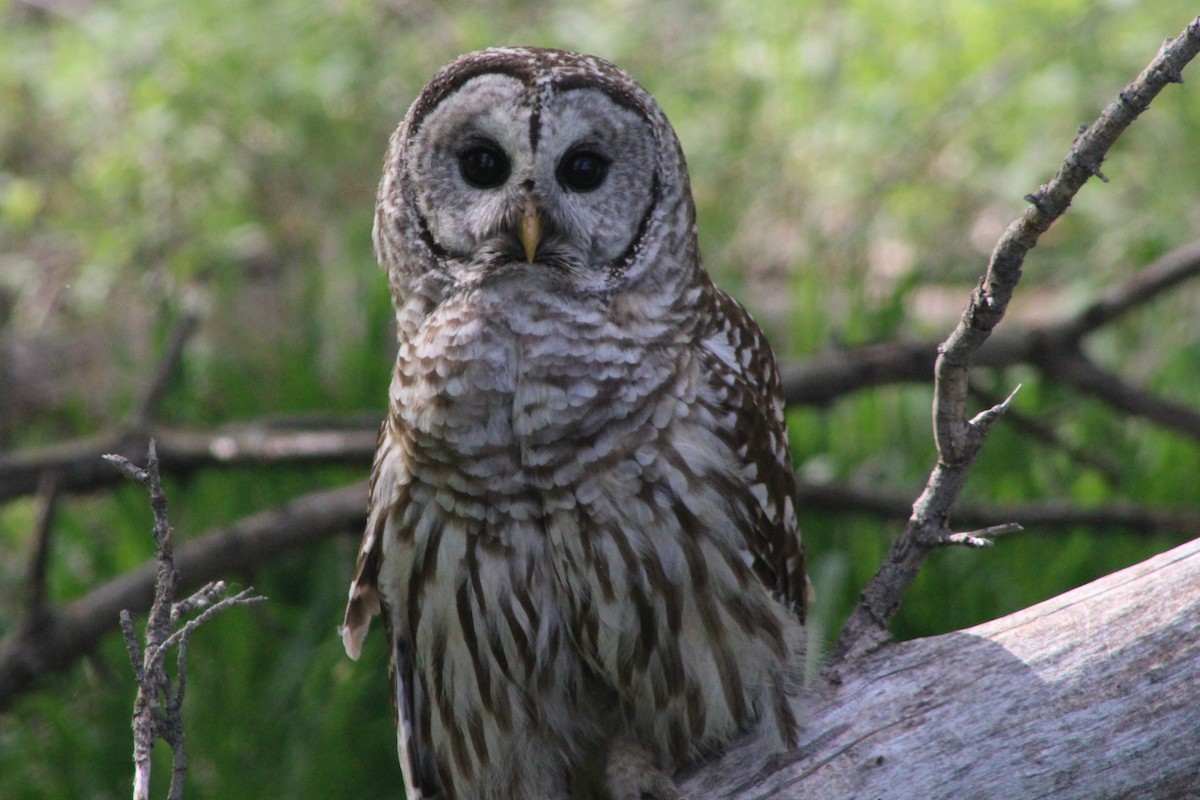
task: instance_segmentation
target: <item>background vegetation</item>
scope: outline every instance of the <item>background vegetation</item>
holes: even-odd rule
[[[1079,124],[1091,119],[1197,11],[1187,0],[896,1],[721,0],[442,4],[429,0],[207,0],[191,4],[146,0],[0,0],[0,390],[0,448],[16,450],[109,429],[128,416],[177,319],[194,311],[203,320],[156,415],[162,422],[190,428],[284,414],[382,412],[393,347],[387,286],[369,251],[374,190],[387,137],[428,75],[457,54],[494,44],[527,43],[596,52],[626,67],[660,99],[688,152],[705,256],[715,278],[753,309],[786,359],[889,339],[940,336],[950,329],[996,238],[1065,153]],[[187,705],[192,797],[395,798],[399,779],[379,635],[360,664],[346,661],[336,635],[357,541],[353,536],[311,547],[232,581],[256,586],[271,602],[226,613],[193,640]],[[1105,170],[1112,183],[1090,185],[1030,258],[1011,316],[1031,322],[1066,314],[1200,230],[1200,98],[1191,84],[1165,94],[1117,146]],[[1176,510],[1200,507],[1198,443],[1080,397],[1022,367],[978,376],[996,394],[1023,382],[1016,409],[1115,469],[1100,469],[1053,442],[1001,424],[986,447],[964,498],[1000,503],[1059,498],[1083,505],[1120,500]],[[128,797],[131,771],[129,717],[134,689],[121,642],[113,635],[84,663],[44,681],[0,718],[0,796],[7,798]],[[1184,537],[1085,528],[1030,530],[987,552],[938,553],[907,598],[894,628],[902,638],[944,632],[1007,613],[1153,554]],[[932,463],[928,386],[863,391],[822,408],[794,408],[788,421],[802,474],[917,495]],[[53,601],[67,600],[150,557],[149,513],[140,490],[132,486],[66,501],[55,528],[48,586]],[[1187,286],[1089,340],[1090,355],[1139,384],[1178,400],[1196,402],[1200,339],[1196,287]],[[365,469],[327,468],[200,472],[166,485],[181,540],[311,490],[360,480]],[[901,522],[801,511],[818,598],[813,625],[819,648],[828,644]],[[0,506],[0,637],[12,630],[19,612],[36,503],[29,497]]]

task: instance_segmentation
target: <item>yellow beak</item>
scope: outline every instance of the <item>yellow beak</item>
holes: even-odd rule
[[[535,200],[530,196],[526,198],[524,209],[519,229],[518,235],[529,263],[533,262],[542,233],[542,224]]]

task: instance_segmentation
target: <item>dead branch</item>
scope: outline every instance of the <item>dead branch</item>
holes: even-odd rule
[[[1200,242],[1192,242],[1169,252],[1160,257],[1147,267],[1104,292],[1099,298],[1061,325],[1051,338],[1077,341],[1086,335],[1112,322],[1170,289],[1200,274]]]
[[[271,421],[227,425],[208,432],[198,432],[153,427],[143,431],[119,432],[67,442],[32,451],[16,453],[0,458],[0,503],[36,491],[40,475],[46,472],[56,472],[61,490],[71,492],[95,491],[115,485],[119,476],[100,459],[107,452],[129,459],[137,458],[148,435],[155,439],[163,469],[170,474],[183,474],[202,468],[276,464],[293,465],[369,463],[376,446],[379,417],[374,415],[370,422],[353,417],[340,426],[325,420],[325,428],[297,428],[275,424]]]
[[[309,494],[285,505],[248,516],[230,526],[211,531],[177,546],[173,556],[180,573],[178,589],[191,592],[233,571],[249,571],[293,549],[348,531],[358,533],[365,522],[367,502],[366,481],[346,487]],[[119,612],[126,608],[137,614],[152,608],[157,567],[151,561],[96,588],[83,597],[55,609],[49,609],[37,626],[15,630],[0,643],[0,710],[7,707],[41,675],[68,667],[96,646],[103,637],[116,630]]]
[[[1046,374],[1082,393],[1100,400],[1129,416],[1142,418],[1200,440],[1200,412],[1180,403],[1159,396],[1151,392],[1132,385],[1116,374],[1103,369],[1079,350],[1061,350],[1047,346],[1038,355],[1035,363]]]
[[[1088,335],[1156,299],[1166,291],[1200,275],[1200,242],[1193,242],[1167,252],[1141,270],[1105,291],[1096,301],[1062,320],[1028,328],[1012,327],[993,332],[972,358],[975,367],[1000,368],[1032,363],[1048,380],[1059,381],[1057,369],[1065,359],[1082,357],[1081,342]],[[852,349],[822,353],[799,362],[784,363],[781,372],[787,405],[827,405],[846,395],[869,388],[904,383],[925,383],[933,378],[939,342],[909,340],[868,345]],[[1175,415],[1156,411],[1150,420],[1169,426]],[[1096,394],[1097,398],[1125,411],[1105,394]],[[1086,393],[1095,393],[1091,384],[1075,387]],[[1046,353],[1058,353],[1057,361],[1046,358]]]
[[[163,356],[137,401],[127,427],[134,430],[143,428],[149,424],[153,417],[157,405],[169,387],[170,383],[182,360],[186,346],[197,329],[201,318],[195,313],[185,312],[173,328],[167,342]]]
[[[26,598],[23,627],[36,627],[46,611],[46,574],[50,548],[50,544],[59,497],[59,483],[56,475],[51,472],[43,473],[38,490],[39,502],[39,510],[32,539],[33,544],[30,556],[26,582]]]
[[[799,749],[771,762],[762,756],[770,750],[752,737],[684,777],[680,786],[686,796],[735,800],[844,800],[848,798],[920,798],[924,800],[1051,798],[1058,800],[1175,800],[1200,796],[1200,702],[1196,681],[1200,665],[1200,542],[1195,541],[1014,614],[966,630],[895,644],[845,664],[839,684],[822,683],[796,702],[796,718],[804,720]]]
[[[114,486],[119,478],[98,459],[105,453],[116,453],[130,459],[138,457],[146,437],[156,438],[163,470],[170,474],[242,465],[368,464],[375,450],[378,414],[348,416],[310,415],[300,418],[273,418],[227,425],[211,431],[189,431],[148,424],[32,450],[0,455],[0,503],[36,492],[42,473],[56,472],[63,492],[87,492]],[[1126,412],[1200,439],[1200,418],[1194,410],[1137,388],[1106,372],[1099,376],[1080,347],[1082,338],[1161,295],[1165,290],[1200,275],[1200,242],[1194,242],[1164,254],[1144,269],[1104,292],[1102,296],[1079,312],[1043,326],[995,331],[975,355],[974,365],[996,369],[1023,364],[1035,365],[1048,380],[1064,383]],[[848,394],[873,387],[903,383],[925,383],[933,377],[939,344],[934,341],[897,341],[820,354],[782,366],[784,393],[788,405],[827,405]],[[188,328],[180,324],[167,355],[180,351]],[[172,359],[164,358],[155,375],[169,375]],[[154,378],[147,386],[160,386],[166,378]],[[163,390],[145,390],[144,399]]]
[[[153,600],[145,630],[146,645],[143,651],[139,646],[129,609],[121,609],[119,620],[138,687],[133,714],[134,750],[134,800],[149,800],[153,745],[159,739],[165,740],[173,752],[173,771],[167,800],[182,800],[187,765],[182,710],[186,689],[186,657],[189,638],[197,627],[223,609],[264,601],[264,597],[254,595],[250,588],[214,603],[175,631],[175,621],[182,615],[174,600],[180,578],[174,559],[166,496],[162,486],[155,444],[151,439],[144,470],[121,456],[104,456],[125,475],[147,488],[154,517],[153,533],[157,566]],[[226,590],[223,581],[207,585],[185,602],[191,608],[209,604]],[[166,654],[173,647],[178,647],[175,682],[166,672]]]
[[[1179,511],[1151,508],[1120,502],[1087,507],[1060,501],[1050,501],[1005,505],[994,505],[983,503],[961,503],[955,506],[954,517],[962,524],[983,527],[1001,525],[1012,520],[1025,528],[1068,530],[1083,527],[1102,532],[1107,531],[1148,535],[1191,535],[1200,529],[1200,511]],[[862,514],[887,520],[902,521],[911,514],[911,500],[899,490],[828,482],[818,484],[800,479],[797,496],[803,508],[833,513]]]
[[[1020,276],[1025,256],[1051,224],[1065,212],[1077,192],[1091,176],[1103,177],[1099,169],[1111,145],[1168,83],[1180,82],[1182,69],[1200,50],[1200,16],[1176,38],[1166,41],[1146,69],[1102,112],[1098,120],[1080,132],[1064,162],[1052,180],[1027,197],[1031,205],[1003,234],[958,326],[940,347],[935,367],[933,414],[937,462],[902,535],[894,542],[883,565],[862,592],[861,599],[846,624],[825,667],[825,674],[835,679],[846,660],[860,657],[889,641],[888,625],[929,551],[950,541],[949,514],[990,427],[1012,398],[972,418],[967,415],[969,371],[975,355],[1003,317]]]

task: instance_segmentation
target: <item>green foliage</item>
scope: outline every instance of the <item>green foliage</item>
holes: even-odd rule
[[[531,43],[597,52],[627,67],[658,97],[676,126],[689,156],[704,252],[716,279],[747,301],[786,357],[889,338],[936,335],[950,329],[998,234],[1064,155],[1073,137],[1196,11],[1186,0],[1084,2],[1076,0],[798,2],[794,0],[465,4],[300,0],[25,4],[9,0],[0,9],[0,269],[0,346],[18,343],[45,360],[44,375],[0,387],[0,442],[14,448],[94,432],[124,418],[176,318],[198,308],[206,320],[159,412],[166,422],[199,426],[281,412],[381,410],[393,348],[390,299],[369,251],[374,192],[386,139],[426,77],[456,54],[492,44]],[[229,612],[196,634],[189,663],[189,795],[203,797],[396,797],[399,777],[378,631],[360,664],[347,662],[335,635],[356,546],[349,539],[316,547],[234,581],[253,583],[272,602]],[[1200,218],[1200,99],[1191,83],[1167,91],[1115,150],[1104,170],[1114,182],[1089,186],[1031,257],[1012,314],[1064,313],[1193,234]],[[996,394],[1025,383],[1015,408],[1121,467],[1119,482],[1052,446],[1000,424],[971,478],[967,498],[1000,503],[1059,498],[1087,504],[1118,500],[1195,508],[1200,454],[1194,442],[1119,415],[1018,369],[992,378]],[[0,720],[0,796],[8,798],[127,797],[133,684],[119,637],[110,637],[84,665],[49,679]],[[1171,543],[1118,532],[1031,530],[987,552],[936,553],[905,601],[895,629],[903,637],[935,634],[1001,615],[1143,558]],[[801,470],[917,494],[933,462],[927,386],[867,391],[823,409],[794,409],[789,424]],[[55,534],[50,590],[56,602],[71,599],[150,556],[149,515],[142,492],[127,486],[107,496],[70,499]],[[1195,290],[1185,288],[1091,342],[1093,355],[1159,392],[1193,403],[1200,347]],[[903,522],[803,513],[818,601],[812,625],[825,648]],[[180,539],[306,492],[361,477],[349,470],[242,471],[195,475],[167,486]],[[23,554],[34,513],[27,499],[0,509],[0,547]],[[12,629],[24,577],[21,557],[0,562],[0,635]],[[155,770],[165,794],[167,753]]]

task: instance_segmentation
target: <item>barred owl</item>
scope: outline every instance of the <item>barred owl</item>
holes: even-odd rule
[[[806,582],[777,366],[762,333],[742,307],[712,284],[700,262],[689,182],[680,144],[657,102],[625,72],[599,58],[546,49],[516,48],[474,52],[441,69],[421,92],[391,140],[378,197],[373,241],[394,295],[400,345],[371,480],[369,517],[342,630],[346,651],[357,659],[371,616],[381,613],[387,635],[402,770],[409,798],[676,798],[668,774],[755,725],[780,749],[792,745],[797,725],[787,699],[798,684],[803,659]]]

